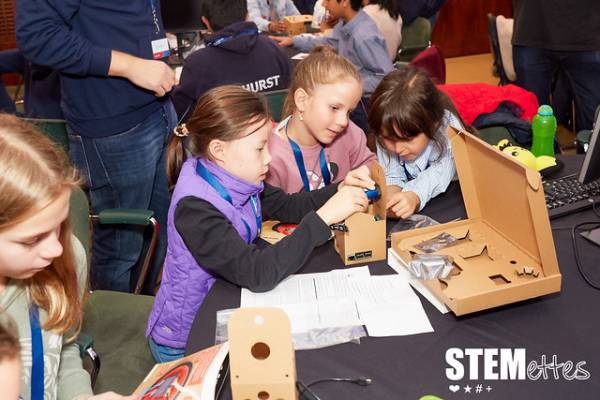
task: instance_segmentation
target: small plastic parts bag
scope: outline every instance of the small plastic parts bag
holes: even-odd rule
[[[426,280],[433,279],[444,279],[449,275],[453,268],[453,261],[452,257],[444,255],[428,254],[415,254],[408,265],[409,272],[418,279]]]
[[[360,338],[368,335],[363,325],[358,326],[354,326],[318,329],[313,329],[306,332],[294,333],[292,335],[295,350],[316,349],[331,346],[338,344],[352,342],[359,344]],[[216,321],[215,344],[219,344],[228,340],[227,322],[229,318],[235,309],[218,310],[216,317]]]
[[[458,239],[452,235],[446,232],[444,232],[432,238],[419,243],[415,245],[416,248],[426,253],[434,253],[440,250],[457,244]]]
[[[407,218],[399,220],[392,228],[387,238],[390,242],[392,233],[403,231],[421,228],[440,224],[437,221],[427,216],[419,214],[414,214]]]

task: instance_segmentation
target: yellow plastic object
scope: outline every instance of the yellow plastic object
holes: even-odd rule
[[[507,139],[502,139],[495,147],[501,151],[513,157],[518,161],[525,165],[538,171],[551,167],[556,165],[556,160],[554,157],[546,156],[535,157],[530,151],[521,147],[512,145]]]

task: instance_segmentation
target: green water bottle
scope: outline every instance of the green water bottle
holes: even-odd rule
[[[534,116],[532,124],[533,138],[533,142],[531,152],[537,157],[544,155],[555,157],[554,148],[554,141],[557,125],[556,118],[554,117],[552,108],[548,105],[543,105],[539,107],[537,115]]]

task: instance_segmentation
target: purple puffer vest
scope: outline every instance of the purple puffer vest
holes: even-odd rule
[[[150,336],[156,343],[176,348],[184,348],[195,316],[202,302],[215,281],[215,277],[195,261],[175,227],[174,220],[175,209],[182,198],[192,196],[208,201],[223,213],[244,240],[246,240],[247,230],[242,218],[246,221],[251,231],[252,240],[258,236],[255,215],[250,198],[263,190],[264,186],[253,184],[232,175],[210,161],[200,157],[200,159],[189,159],[184,163],[173,193],[168,213],[167,232],[168,244],[161,285],[154,302],[152,311],[149,318],[146,336]],[[232,199],[233,205],[223,199],[215,189],[196,173],[197,162],[201,162],[215,177],[227,191]],[[261,212],[259,201],[257,211]],[[212,234],[207,231],[206,235]]]

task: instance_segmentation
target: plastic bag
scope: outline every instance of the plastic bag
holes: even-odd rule
[[[453,269],[453,261],[452,257],[444,255],[428,254],[416,254],[408,264],[408,268],[412,275],[419,279],[427,280],[432,279],[442,279],[447,277]]]
[[[354,326],[319,329],[313,329],[306,332],[293,333],[292,338],[295,350],[314,349],[326,347],[349,342],[360,343],[360,338],[368,335],[363,325]],[[219,344],[228,340],[228,335],[227,324],[230,316],[235,309],[227,309],[217,311],[216,319],[215,344]]]
[[[419,214],[414,214],[407,218],[399,220],[397,224],[393,226],[387,238],[390,242],[392,233],[403,231],[421,228],[433,225],[437,225],[440,223],[435,220],[427,216]]]
[[[434,253],[440,250],[457,244],[458,241],[459,240],[452,235],[446,232],[443,232],[438,235],[432,238],[419,243],[414,247],[426,253]]]

